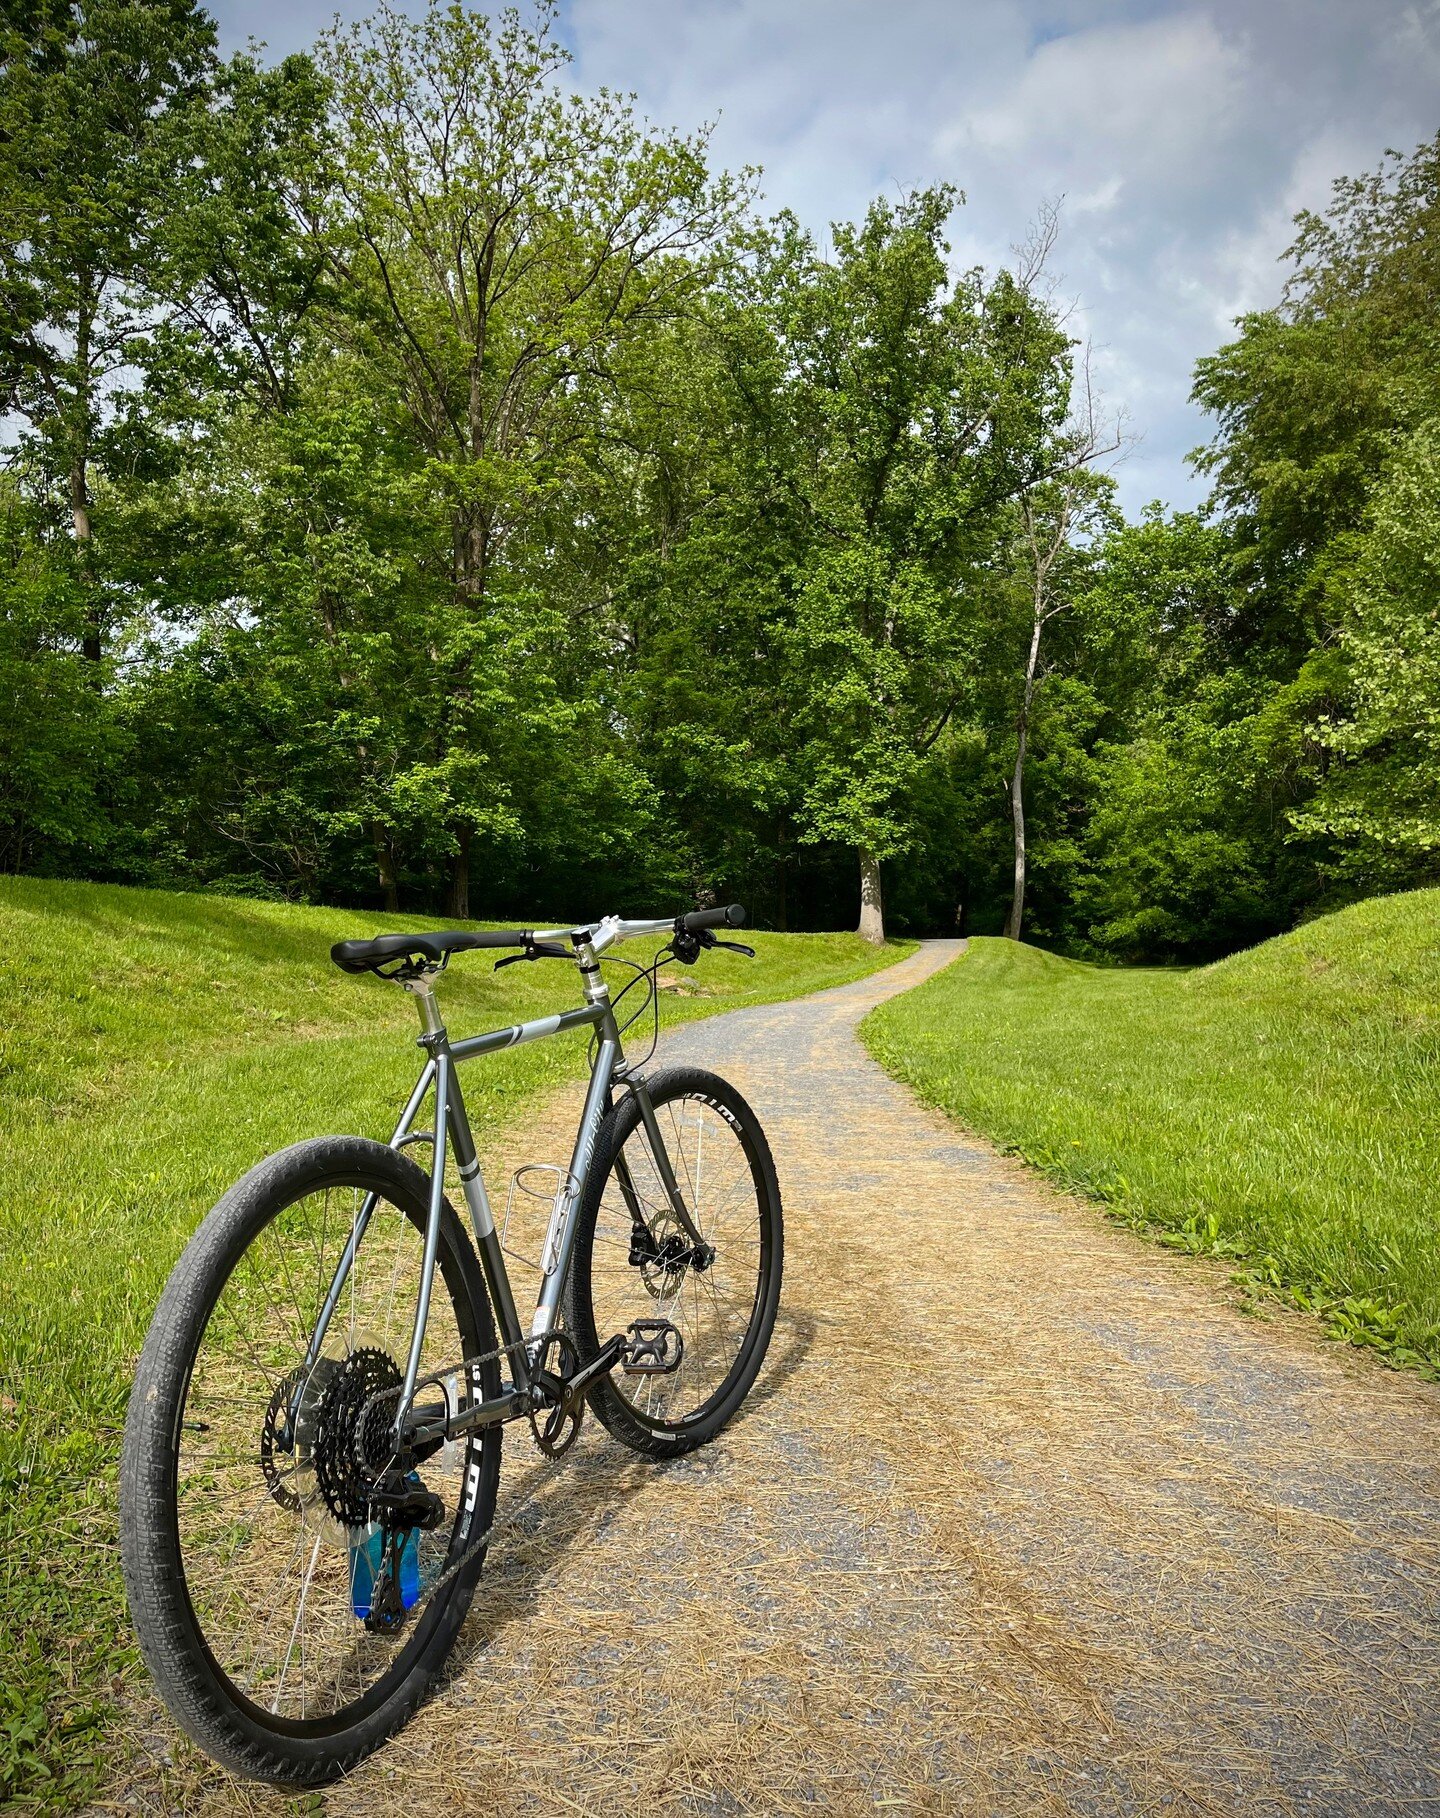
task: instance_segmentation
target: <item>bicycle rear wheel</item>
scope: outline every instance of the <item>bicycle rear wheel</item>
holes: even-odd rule
[[[783,1261],[783,1222],[779,1188],[768,1144],[756,1114],[735,1088],[717,1076],[691,1067],[664,1071],[648,1082],[658,1127],[686,1207],[704,1243],[698,1252],[670,1206],[634,1093],[624,1096],[603,1125],[579,1217],[564,1317],[584,1363],[611,1336],[638,1320],[662,1320],[675,1328],[683,1345],[679,1365],[671,1374],[633,1375],[617,1370],[591,1388],[588,1400],[603,1424],[630,1447],[656,1457],[684,1453],[712,1438],[739,1408],[760,1371],[778,1311]]]
[[[385,1399],[401,1382],[418,1294],[430,1182],[411,1160],[373,1141],[340,1137],[305,1142],[263,1161],[218,1203],[198,1229],[168,1282],[146,1340],[127,1417],[121,1476],[121,1556],[130,1605],[146,1662],[173,1716],[210,1755],[240,1773],[290,1784],[316,1784],[340,1774],[383,1742],[414,1711],[445,1660],[472,1598],[497,1491],[501,1439],[498,1426],[437,1450],[404,1481],[439,1498],[438,1526],[385,1531],[374,1499],[390,1461]],[[496,1347],[488,1299],[475,1254],[452,1208],[445,1206],[421,1371],[447,1373],[421,1400],[448,1399],[453,1411],[499,1393],[499,1363],[473,1364]],[[307,1350],[338,1263],[352,1242],[355,1256],[319,1356],[307,1364]]]

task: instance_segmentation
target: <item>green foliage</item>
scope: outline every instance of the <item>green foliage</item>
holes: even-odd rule
[[[106,703],[97,696],[88,666],[78,652],[86,610],[66,551],[37,529],[34,509],[14,483],[0,484],[0,669],[0,688],[7,706],[0,718],[0,868],[43,872],[56,851],[92,853],[104,848],[109,827],[104,792],[107,773],[123,747]]]
[[[104,1759],[103,1739],[90,1733],[111,1702],[110,1677],[133,1664],[114,1554],[114,1485],[119,1432],[135,1360],[164,1278],[204,1210],[240,1172],[284,1143],[332,1129],[387,1135],[418,1069],[413,1008],[398,989],[341,975],[327,960],[332,940],[385,927],[377,917],[216,897],[0,879],[0,945],[7,1016],[0,1042],[0,1201],[21,1211],[0,1223],[0,1267],[8,1284],[0,1312],[0,1615],[15,1637],[0,1708],[0,1800],[25,1788],[34,1796],[79,1799]],[[705,995],[662,994],[662,1024],[839,984],[898,958],[847,935],[760,935],[756,962],[720,952],[706,956],[693,981]],[[446,1016],[458,1032],[493,1027],[569,1005],[577,996],[572,969],[537,964],[494,973],[481,957],[458,962],[442,983]],[[566,1038],[524,1047],[468,1067],[463,1085],[482,1153],[538,1091],[580,1073],[586,1043]]]
[[[1171,1246],[1238,1261],[1250,1288],[1279,1292],[1320,1314],[1333,1335],[1375,1347],[1396,1362],[1440,1369],[1440,1259],[1434,1211],[1440,1151],[1433,1110],[1440,1036],[1440,891],[1422,891],[1357,905],[1199,971],[1100,969],[1009,942],[977,940],[963,961],[871,1014],[862,1030],[876,1057],[939,1106]]]
[[[1286,293],[1197,369],[1195,397],[1215,418],[1208,511],[1119,524],[1072,410],[1072,348],[1037,279],[1048,226],[1007,272],[953,271],[945,236],[959,193],[947,185],[876,203],[822,246],[789,216],[755,220],[752,175],[713,171],[706,138],[652,127],[623,96],[573,94],[550,0],[490,20],[452,4],[330,31],[309,57],[219,59],[210,20],[192,5],[79,0],[8,14],[0,79],[0,377],[12,413],[0,593],[0,679],[15,707],[0,739],[0,864],[10,869],[461,913],[548,916],[567,899],[644,902],[702,891],[741,896],[780,925],[851,921],[861,874],[910,929],[998,928],[1012,907],[1015,835],[1024,824],[1026,929],[1077,952],[1201,960],[1360,893],[1434,878],[1432,675],[1437,141],[1337,187],[1329,210],[1299,218]]]
[[[72,7],[47,7],[0,27],[0,353],[0,391],[25,428],[23,447],[36,495],[54,522],[70,526],[69,565],[80,612],[80,645],[88,661],[98,666],[128,615],[128,602],[105,541],[106,499],[93,496],[95,474],[122,469],[127,453],[117,429],[117,401],[150,353],[150,294],[164,268],[163,221],[154,204],[184,160],[185,126],[213,68],[214,25],[192,4],[131,4],[129,0],[81,0]]]
[[[1435,355],[1440,272],[1436,249],[1440,202],[1439,138],[1365,176],[1338,180],[1327,213],[1299,216],[1291,280],[1280,308],[1242,321],[1240,339],[1197,368],[1196,397],[1219,417],[1221,434],[1200,464],[1216,478],[1216,503],[1226,515],[1237,589],[1224,649],[1230,663],[1264,680],[1266,697],[1251,719],[1251,750],[1271,780],[1286,843],[1304,859],[1278,896],[1282,914],[1341,895],[1427,882],[1434,877],[1432,726],[1437,702],[1435,665],[1427,644],[1434,597],[1435,441],[1440,414]]]
[[[1337,761],[1295,824],[1333,837],[1342,849],[1335,868],[1365,889],[1440,874],[1440,420],[1439,416],[1411,434],[1396,453],[1372,501],[1368,527],[1342,610],[1339,651],[1348,668],[1349,713],[1322,719],[1316,731]]]
[[[923,756],[941,735],[972,682],[973,649],[992,606],[994,558],[1008,527],[1003,510],[1041,470],[1069,405],[1069,343],[1049,314],[1006,273],[989,282],[976,270],[951,281],[942,234],[956,197],[942,188],[918,193],[897,207],[875,202],[859,228],[836,224],[829,258],[787,221],[758,279],[777,338],[779,410],[786,425],[792,495],[800,506],[807,535],[794,551],[793,605],[783,642],[798,707],[801,838],[835,841],[884,858],[913,845],[912,807]]]

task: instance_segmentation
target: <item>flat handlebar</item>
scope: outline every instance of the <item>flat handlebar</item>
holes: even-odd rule
[[[691,934],[718,927],[739,927],[745,922],[745,910],[734,903],[726,907],[700,910],[669,918],[633,921],[611,916],[597,923],[541,930],[453,930],[428,933],[383,935],[369,940],[340,941],[332,947],[331,957],[342,970],[356,973],[405,962],[417,956],[433,965],[441,964],[452,953],[485,949],[509,948],[530,949],[547,943],[588,941],[598,954],[619,941],[659,934]]]

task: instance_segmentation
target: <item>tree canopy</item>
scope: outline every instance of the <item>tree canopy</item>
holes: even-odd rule
[[[716,170],[707,139],[654,126],[621,94],[575,95],[550,3],[488,19],[455,4],[334,29],[305,57],[220,56],[211,19],[190,0],[43,0],[8,11],[0,47],[0,373],[6,404],[0,564],[0,864],[15,870],[529,920],[737,896],[772,924],[1008,931],[1115,958],[1200,958],[1255,939],[1349,896],[1437,879],[1440,696],[1440,384],[1436,377],[1440,139],[1336,184],[1329,209],[1300,217],[1276,302],[1196,367],[1195,396],[1215,428],[1195,460],[1213,488],[1204,510],[1121,519],[1104,469],[1114,442],[1034,255],[999,270],[957,270],[946,237],[961,194],[944,186],[882,201],[822,238],[760,208],[754,174]]]

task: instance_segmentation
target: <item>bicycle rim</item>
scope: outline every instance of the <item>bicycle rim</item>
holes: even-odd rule
[[[666,1319],[680,1332],[681,1365],[670,1375],[613,1375],[609,1381],[635,1419],[656,1431],[674,1431],[704,1421],[725,1399],[761,1335],[759,1313],[769,1262],[770,1236],[762,1174],[741,1125],[727,1106],[698,1090],[662,1100],[654,1106],[661,1135],[690,1217],[712,1257],[702,1268],[693,1265],[694,1246],[675,1216],[642,1123],[629,1132],[611,1164],[597,1211],[590,1258],[590,1298],[595,1330],[600,1341],[638,1319]],[[631,1262],[633,1209],[621,1177],[622,1163],[658,1257]]]

